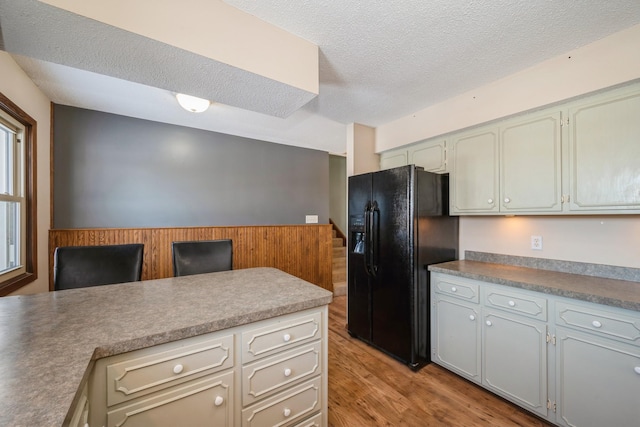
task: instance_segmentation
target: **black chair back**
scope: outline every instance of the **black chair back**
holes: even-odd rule
[[[222,240],[198,241],[172,242],[173,268],[175,277],[214,272],[232,270],[233,266],[233,249],[232,240],[228,239]]]
[[[86,246],[57,247],[54,254],[54,290],[60,290],[128,282],[141,280],[144,244],[123,244],[121,245]]]

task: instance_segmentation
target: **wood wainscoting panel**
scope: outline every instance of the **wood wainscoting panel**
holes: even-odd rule
[[[142,280],[146,280],[154,278],[151,273],[152,267],[147,253],[152,246],[150,229],[145,229],[116,228],[112,229],[85,229],[49,230],[49,280],[50,290],[53,290],[53,257],[56,247],[69,246],[92,246],[122,244],[140,243],[144,244],[144,252],[142,274]]]
[[[142,280],[173,277],[171,244],[175,241],[229,239],[233,240],[233,261],[234,269],[257,267],[273,267],[332,291],[332,233],[330,224],[307,225],[207,227],[154,228],[126,229],[81,229],[49,230],[49,253],[50,289],[52,289],[53,273],[53,254],[57,246],[97,245],[135,243],[145,243]]]

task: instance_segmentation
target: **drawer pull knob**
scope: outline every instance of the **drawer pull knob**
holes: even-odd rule
[[[508,305],[511,307],[515,307],[516,304],[515,301],[511,300],[509,302],[508,300]]]
[[[486,323],[487,326],[492,326],[492,322],[489,320],[487,320]]]
[[[596,320],[592,321],[592,326],[596,328],[600,328],[602,327],[602,323]]]
[[[292,372],[291,369],[287,368],[284,371],[284,375],[285,377],[289,377],[290,376]]]
[[[635,373],[639,374],[640,376],[640,366],[636,366],[634,369]]]
[[[214,405],[217,406],[221,406],[224,402],[224,398],[221,396],[216,396],[215,400],[214,401]]]
[[[469,315],[469,320],[473,321],[475,320],[475,316],[472,314],[473,315]]]
[[[284,342],[288,342],[292,339],[291,338],[290,334],[284,334],[283,337]]]
[[[284,417],[289,417],[291,414],[291,410],[289,408],[285,408],[283,412]]]
[[[457,288],[455,287],[451,287],[451,291],[453,292],[457,292]]]
[[[178,364],[174,366],[173,370],[174,374],[178,374],[182,373],[184,368],[182,364]]]

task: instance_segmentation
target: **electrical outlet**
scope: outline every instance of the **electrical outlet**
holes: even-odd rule
[[[532,234],[531,239],[531,249],[534,250],[541,250],[543,249],[543,245],[542,236],[533,236]]]

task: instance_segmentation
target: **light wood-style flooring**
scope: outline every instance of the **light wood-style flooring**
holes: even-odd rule
[[[406,427],[419,426],[545,426],[549,424],[500,398],[432,363],[415,372],[394,359],[349,336],[346,327],[346,296],[335,297],[329,308],[329,373],[328,410],[329,427],[399,426]]]

